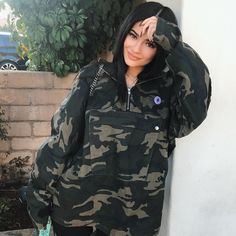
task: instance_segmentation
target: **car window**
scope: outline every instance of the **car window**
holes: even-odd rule
[[[17,43],[12,41],[9,35],[0,35],[0,47],[16,47],[17,45]]]

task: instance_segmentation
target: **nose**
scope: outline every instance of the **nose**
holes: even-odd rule
[[[141,52],[141,42],[137,41],[137,43],[136,41],[132,48],[133,50],[133,52],[137,53]]]

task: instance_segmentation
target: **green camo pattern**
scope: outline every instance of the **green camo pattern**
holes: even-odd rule
[[[49,216],[58,223],[65,226],[93,226],[112,236],[148,236],[157,235],[160,228],[166,175],[168,171],[168,158],[175,146],[175,138],[182,137],[188,134],[200,125],[206,116],[210,101],[211,87],[208,69],[194,50],[189,46],[181,41],[180,31],[175,25],[170,24],[159,18],[157,29],[154,39],[159,44],[169,53],[166,59],[166,68],[159,76],[140,81],[131,89],[130,110],[126,111],[126,104],[119,102],[117,94],[117,82],[113,63],[102,61],[84,67],[76,79],[72,89],[52,118],[52,130],[51,135],[39,149],[29,185],[27,195],[29,212],[37,228],[45,227]],[[93,96],[89,96],[90,87],[101,63],[104,65],[93,92]],[[154,102],[156,98],[160,98],[158,102]]]

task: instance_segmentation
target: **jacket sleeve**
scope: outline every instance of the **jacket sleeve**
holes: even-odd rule
[[[157,43],[167,52],[166,63],[169,69],[171,77],[173,77],[173,81],[172,94],[170,104],[170,110],[171,114],[170,123],[170,136],[173,138],[178,137],[182,137],[188,134],[200,125],[207,115],[207,111],[210,103],[211,91],[211,82],[208,69],[199,56],[192,48],[181,40],[181,34],[179,28],[174,24],[170,23],[159,17],[157,25],[157,29],[154,35],[154,41]]]
[[[28,186],[27,195],[27,203],[28,211],[36,228],[40,230],[46,226],[50,212],[50,207],[52,195],[55,190],[55,185],[64,168],[66,162],[74,152],[78,149],[79,143],[83,135],[85,109],[89,88],[86,78],[83,78],[83,72],[81,72],[79,76],[77,76],[72,88],[69,93],[53,116],[51,122],[51,135],[43,144],[38,151],[36,159]]]

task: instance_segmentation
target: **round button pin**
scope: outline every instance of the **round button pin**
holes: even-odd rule
[[[157,95],[154,99],[154,103],[158,105],[161,104],[161,98],[158,96]]]

